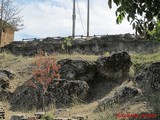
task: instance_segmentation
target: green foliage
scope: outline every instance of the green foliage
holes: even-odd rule
[[[105,56],[109,56],[111,54],[109,52],[105,52],[104,54]]]
[[[127,20],[132,24],[133,28],[134,29],[136,30],[136,34],[142,35],[143,36],[147,34],[147,31],[151,31],[155,28],[156,24],[156,23],[154,19],[157,15],[159,20],[160,18],[160,1],[158,0],[108,0],[108,4],[111,9],[112,7],[112,2],[114,2],[117,6],[116,14],[117,18],[116,22],[119,24],[123,21],[126,16],[127,18]],[[139,17],[140,15],[141,17],[141,18]]]
[[[65,37],[64,40],[63,44],[62,42],[62,47],[60,48],[65,49],[67,47],[71,47],[72,45],[72,39],[69,37]]]
[[[46,114],[40,119],[43,120],[53,120],[54,116],[50,114]]]
[[[70,37],[65,37],[63,42],[61,46],[61,49],[65,49],[68,54],[68,48],[72,46],[72,38]]]
[[[158,20],[156,26],[153,30],[148,32],[149,36],[148,35],[149,40],[153,40],[160,41],[160,20]]]

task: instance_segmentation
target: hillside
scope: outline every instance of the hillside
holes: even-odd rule
[[[141,89],[141,88],[136,87],[135,76],[136,75],[141,72],[144,68],[156,62],[160,62],[160,53],[156,53],[154,54],[131,54],[131,60],[133,63],[129,70],[129,78],[119,82],[108,81],[108,82],[104,84],[104,82],[95,84],[93,83],[91,87],[93,91],[90,92],[89,98],[81,101],[74,101],[70,107],[68,107],[58,114],[53,115],[56,117],[58,116],[63,117],[70,117],[74,115],[78,115],[87,116],[89,120],[108,120],[106,119],[116,120],[116,114],[121,113],[135,113],[139,114],[144,113],[150,113],[155,111],[154,106],[159,106],[159,102],[152,101],[148,101],[144,95],[142,95],[143,93]],[[32,78],[32,62],[34,62],[34,57],[29,57],[17,56],[4,52],[0,54],[0,69],[3,70],[7,70],[12,71],[15,75],[14,79],[10,81],[10,85],[9,89],[10,93],[13,93],[20,87],[28,80]],[[121,91],[121,88],[126,88],[124,87],[132,88],[136,88],[140,94],[137,95],[131,99],[126,100],[128,101],[118,103],[114,102],[113,104],[107,106],[104,111],[101,111],[95,112],[95,110],[99,104],[99,101],[102,101],[107,97],[114,95],[115,92]],[[57,55],[43,56],[46,58],[50,58],[55,57],[57,61],[63,60],[65,59],[78,60],[94,62],[101,56],[91,55],[82,55],[78,54],[72,55],[60,54],[62,55]],[[9,120],[12,115],[15,114],[20,113],[24,113],[29,115],[33,115],[36,111],[36,109],[33,109],[29,111],[20,111],[12,109],[11,101],[10,100],[6,100],[2,102],[6,112],[6,120]],[[51,114],[55,113],[56,109],[54,105],[50,105],[52,106],[47,107],[47,114]],[[108,88],[105,87],[108,86]]]

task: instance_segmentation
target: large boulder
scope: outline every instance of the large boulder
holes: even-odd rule
[[[124,86],[120,88],[120,89],[113,93],[113,95],[108,95],[99,101],[99,103],[95,111],[104,111],[106,108],[107,107],[111,105],[119,103],[123,103],[138,95],[140,92],[136,89],[138,88],[128,86]]]
[[[61,108],[66,106],[70,106],[75,100],[80,99],[84,99],[87,95],[89,87],[87,83],[84,81],[72,80],[74,81],[66,80],[55,80],[48,86],[47,93],[43,95],[41,89],[36,89],[33,87],[25,84],[18,88],[17,89],[13,94],[10,99],[10,103],[11,103],[13,109],[17,110],[21,110],[25,109],[29,110],[35,108],[43,108],[43,102],[45,105],[46,106],[50,106],[51,104],[55,104],[56,106],[56,108]],[[44,101],[43,100],[44,97]]]
[[[123,53],[116,53],[109,57],[101,57],[95,62],[90,62],[83,60],[77,60],[65,59],[58,61],[58,65],[59,63],[61,66],[60,72],[61,76],[61,78],[64,78],[70,80],[83,80],[88,82],[88,83],[94,80],[98,80],[100,83],[99,79],[110,80],[117,80],[124,79],[129,76],[128,75],[130,67],[132,64],[130,56],[125,52],[121,52]]]
[[[92,81],[94,79],[96,70],[95,63],[83,60],[74,60],[68,59],[65,59],[58,61],[58,64],[62,65],[61,66],[60,72],[61,76],[61,78],[64,78],[70,80],[83,80],[89,82],[87,81]]]
[[[122,53],[116,53],[111,56],[107,57],[102,56],[102,57],[99,58],[96,62],[96,66],[98,74],[98,77],[105,80],[119,80],[124,79],[128,77],[129,70],[131,65],[132,65],[131,58],[128,53],[124,52],[120,52]]]
[[[147,67],[140,72],[140,73],[136,75],[135,79],[138,84],[138,86],[139,86],[144,89],[146,90],[150,89],[158,91],[159,89],[160,91],[160,62],[156,62],[158,63],[153,63],[148,67]]]

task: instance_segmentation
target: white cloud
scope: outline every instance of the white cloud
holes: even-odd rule
[[[15,40],[21,40],[22,38],[33,37],[41,37],[39,38],[58,36],[68,36],[72,34],[72,0],[53,0],[48,0],[45,2],[31,2],[28,4],[23,4],[24,8],[22,12],[21,13],[24,17],[24,22],[25,28],[15,34]],[[133,33],[132,27],[129,24],[125,19],[121,25],[117,25],[116,22],[115,12],[115,8],[109,10],[106,0],[92,0],[91,3],[90,27],[90,31],[91,35],[96,34],[111,34],[130,33],[128,32]],[[87,13],[86,15],[87,9],[87,4],[86,0],[80,0],[79,2],[79,6],[81,11],[82,19],[86,30],[86,19]],[[84,34],[80,21],[80,19],[77,10],[76,29],[76,34]]]

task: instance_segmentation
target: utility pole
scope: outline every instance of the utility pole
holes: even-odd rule
[[[1,13],[0,18],[0,52],[1,50],[1,46],[2,39],[1,35],[2,37],[3,25],[3,8],[4,0],[1,0],[1,10],[0,15]]]
[[[90,16],[89,18],[90,14],[90,1],[88,0],[87,11],[87,37],[89,37],[89,28]]]
[[[73,39],[75,36],[75,26],[76,14],[76,9],[75,4],[76,6],[75,2],[77,1],[73,0],[73,15],[72,16],[73,22],[72,35]]]
[[[2,27],[3,19],[3,6],[4,0],[1,0],[1,11],[0,15],[1,13],[0,18],[1,19],[0,24],[1,26],[0,27]]]

